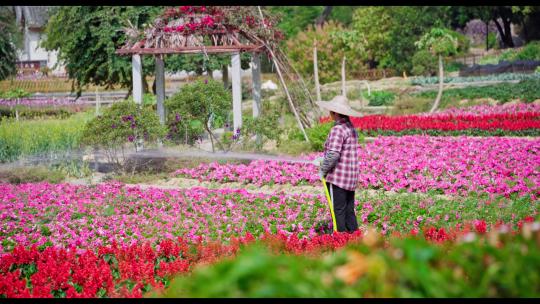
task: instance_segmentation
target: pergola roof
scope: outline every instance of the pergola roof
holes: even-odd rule
[[[131,39],[120,49],[115,52],[121,55],[144,54],[151,54],[155,55],[162,54],[227,53],[242,52],[246,51],[253,52],[259,52],[264,50],[264,45],[260,39],[259,41],[252,35],[248,35],[240,29],[233,25],[225,23],[221,17],[207,13],[192,13],[188,14],[183,14],[177,18],[170,20],[162,16],[155,19],[152,26],[144,30],[143,38],[137,41],[137,37],[140,37],[138,30],[134,27],[126,29],[126,33]]]

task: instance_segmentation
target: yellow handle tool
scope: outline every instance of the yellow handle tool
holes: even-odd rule
[[[327,185],[324,177],[321,177],[322,182],[324,187],[326,196],[331,213],[333,224],[333,229],[336,233],[337,232],[337,228],[335,216],[333,208],[333,203],[331,200],[331,199]]]

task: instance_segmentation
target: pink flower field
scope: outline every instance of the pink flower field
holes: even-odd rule
[[[361,168],[359,188],[382,189],[392,191],[423,192],[433,191],[446,194],[466,194],[472,191],[509,195],[513,193],[530,194],[534,197],[539,196],[540,176],[540,140],[491,137],[483,138],[461,137],[403,136],[401,137],[380,137],[364,146],[359,153]],[[321,185],[315,168],[313,164],[291,163],[275,161],[254,161],[246,165],[225,164],[221,165],[216,163],[202,164],[195,168],[185,168],[176,171],[173,175],[212,181],[252,183],[257,185],[270,184],[302,184]],[[312,159],[321,154],[314,154],[303,158]]]
[[[108,183],[90,187],[68,184],[29,183],[20,185],[0,184],[0,234],[1,252],[9,252],[16,246],[58,246],[64,248],[93,249],[116,242],[120,244],[133,244],[145,242],[156,244],[161,240],[181,237],[191,242],[214,240],[226,241],[234,237],[242,237],[248,232],[257,237],[267,233],[295,234],[302,238],[312,238],[323,232],[330,232],[332,223],[325,198],[321,195],[275,193],[271,194],[250,193],[245,190],[196,188],[173,190],[150,188],[128,187],[118,183]],[[511,223],[515,225],[528,217],[534,218],[538,213],[538,201],[525,197],[512,203],[500,196],[493,195],[482,198],[458,198],[450,200],[435,199],[429,196],[422,198],[381,196],[357,196],[356,207],[360,225],[379,227],[385,235],[394,231],[408,233],[429,226],[453,228],[473,223],[478,220],[486,221],[490,227],[498,223]]]

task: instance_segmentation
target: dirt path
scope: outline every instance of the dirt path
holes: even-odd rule
[[[129,184],[125,186],[135,187],[139,187],[143,189],[151,188],[168,189],[187,189],[195,187],[203,187],[209,189],[244,189],[252,193],[260,193],[271,194],[275,193],[296,194],[324,195],[324,190],[322,186],[304,185],[277,184],[273,185],[265,185],[259,186],[252,184],[245,184],[237,182],[233,182],[223,183],[207,181],[201,181],[194,179],[179,177],[160,179],[145,183]],[[424,193],[400,193],[392,191],[367,189],[356,191],[357,197],[365,195],[372,196],[382,195],[393,196],[415,196],[424,197],[428,195]],[[100,183],[99,179],[90,180],[80,179],[74,179],[66,182],[74,184],[85,185]],[[438,198],[450,200],[453,196],[443,195],[434,195]]]

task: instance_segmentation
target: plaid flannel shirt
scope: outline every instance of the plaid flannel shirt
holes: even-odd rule
[[[324,154],[331,150],[340,153],[340,157],[337,163],[333,169],[331,169],[326,177],[326,181],[339,187],[353,192],[356,188],[358,183],[360,171],[360,165],[358,153],[360,146],[358,142],[358,135],[350,121],[346,118],[340,118],[332,128],[326,141],[324,147]]]

